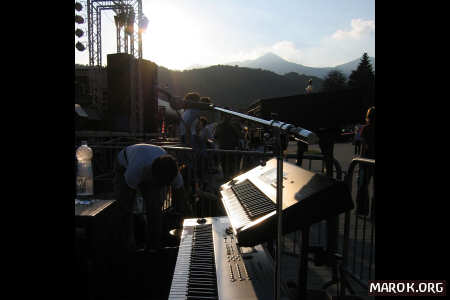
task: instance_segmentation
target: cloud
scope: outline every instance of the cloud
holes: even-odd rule
[[[351,29],[350,31],[338,30],[332,35],[332,39],[339,40],[354,39],[358,40],[370,34],[375,31],[375,24],[374,20],[373,20],[352,19],[351,22]]]
[[[238,54],[240,58],[254,59],[270,51],[288,61],[312,67],[331,67],[348,62],[361,57],[365,51],[371,56],[375,56],[375,42],[374,38],[375,22],[372,20],[354,19],[350,21],[351,28],[349,31],[339,30],[328,36],[324,37],[314,44],[298,46],[294,41],[285,40],[277,41],[271,45],[263,47],[259,47],[246,52]]]
[[[293,42],[289,41],[281,41],[276,43],[270,47],[271,52],[272,52],[289,61],[296,60],[304,55],[303,51],[297,48]]]
[[[231,55],[223,55],[220,60],[224,63],[251,60],[255,59],[269,52],[273,53],[288,61],[312,67],[333,67],[361,57],[365,51],[371,56],[375,56],[375,40],[374,38],[375,24],[374,20],[352,19],[350,23],[351,29],[346,31],[341,29],[337,30],[333,33],[320,39],[313,45],[311,40],[307,45],[303,44],[299,45],[297,42],[290,40],[280,40],[268,45],[262,45],[248,49],[241,50]]]

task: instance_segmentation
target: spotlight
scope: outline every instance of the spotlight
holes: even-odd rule
[[[143,16],[141,23],[141,25],[139,29],[141,32],[145,31],[147,28],[149,21],[147,17]]]
[[[81,11],[83,8],[82,4],[78,2],[75,3],[75,8],[77,11]]]
[[[84,23],[84,19],[83,17],[79,15],[75,15],[75,22],[79,24],[83,24]]]
[[[81,42],[77,42],[76,45],[77,50],[82,51],[86,50],[85,49],[85,47]]]
[[[78,37],[82,37],[84,33],[83,30],[79,29],[76,29],[75,31],[75,35]]]

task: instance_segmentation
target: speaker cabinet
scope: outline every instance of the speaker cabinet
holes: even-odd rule
[[[157,72],[157,65],[151,61],[140,59],[139,62],[140,66],[142,83],[141,87],[142,89],[143,125],[144,132],[148,133],[152,133],[157,132],[158,128],[158,94],[156,88],[158,83]]]
[[[133,95],[135,94],[133,81],[135,70],[134,61],[135,59],[131,54],[119,53],[117,54],[111,54],[107,55],[107,74],[109,103],[109,125],[111,131],[130,131],[130,126],[131,108]]]

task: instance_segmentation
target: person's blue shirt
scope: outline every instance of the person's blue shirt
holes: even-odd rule
[[[183,121],[188,126],[186,127],[190,129],[194,120],[200,115],[200,110],[196,109],[186,109],[183,114],[182,117]],[[186,130],[185,126],[182,121],[179,126],[180,130],[180,136],[185,136],[186,134]],[[189,130],[188,134],[191,134],[191,130]]]

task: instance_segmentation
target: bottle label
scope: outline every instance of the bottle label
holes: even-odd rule
[[[77,179],[77,195],[80,196],[84,196],[93,195],[93,180],[83,176],[78,176]]]

